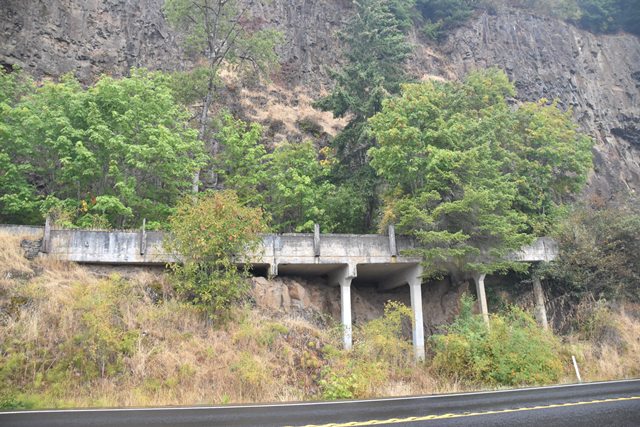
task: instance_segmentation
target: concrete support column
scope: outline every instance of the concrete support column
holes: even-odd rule
[[[345,349],[350,350],[352,347],[352,322],[351,299],[351,281],[357,276],[356,267],[350,264],[340,268],[330,275],[329,280],[329,285],[339,285],[341,293],[341,318],[343,329],[343,344]]]
[[[340,283],[341,297],[341,317],[343,328],[343,344],[345,349],[350,350],[352,347],[352,324],[351,301],[351,284],[352,278],[346,278]]]
[[[479,307],[485,322],[488,326],[489,322],[488,309],[486,297],[485,286],[484,281],[486,274],[482,273],[483,274],[478,274],[474,275],[474,279],[475,283]]]
[[[544,296],[541,284],[539,277],[534,275],[532,278],[533,285],[533,289],[535,304],[535,314],[536,318],[539,323],[545,330],[549,329],[545,304],[544,301]]]
[[[278,276],[278,264],[274,262],[272,263],[270,263],[269,266],[267,274],[268,278],[271,279],[277,276]]]
[[[422,267],[418,266],[415,269],[409,281],[411,303],[413,314],[413,326],[412,324],[414,352],[416,360],[421,361],[425,359],[424,331],[424,327],[421,290],[422,280]]]

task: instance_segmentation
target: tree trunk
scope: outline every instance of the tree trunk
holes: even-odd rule
[[[212,103],[213,97],[213,79],[210,78],[208,84],[208,90],[206,95],[203,101],[203,105],[202,110],[199,121],[199,126],[198,139],[206,143],[205,137],[207,128],[208,117],[209,109]],[[197,169],[194,174],[192,181],[192,190],[193,194],[198,193],[199,189],[200,177],[201,170]],[[217,146],[216,149],[217,152]]]

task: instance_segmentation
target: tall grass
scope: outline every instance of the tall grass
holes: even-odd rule
[[[341,330],[336,324],[323,330],[301,319],[241,306],[233,311],[233,321],[214,325],[200,310],[177,299],[165,275],[146,272],[124,279],[115,275],[103,279],[76,265],[45,258],[28,261],[22,257],[18,238],[0,236],[0,329],[0,407],[18,408],[183,405],[373,397],[461,391],[496,386],[505,382],[462,377],[463,366],[452,369],[457,359],[446,348],[430,347],[431,353],[425,363],[415,363],[410,338],[410,311],[399,303],[389,304],[383,317],[355,327],[353,351],[341,350]],[[621,378],[640,375],[640,308],[630,305],[621,313],[606,306],[584,306],[576,332],[559,345],[556,338],[541,335],[565,368],[559,381],[572,381],[570,354],[577,355],[585,380]],[[509,338],[532,351],[541,350],[514,334],[513,321],[494,325],[487,335],[504,351],[487,360],[498,370],[510,366],[503,374],[509,377],[520,359],[511,357],[506,344]],[[529,321],[519,324],[534,335],[543,333]],[[442,339],[451,340],[462,331],[454,328]],[[533,382],[553,381],[529,374]],[[484,344],[475,344],[477,354]],[[530,382],[517,380],[513,384]]]

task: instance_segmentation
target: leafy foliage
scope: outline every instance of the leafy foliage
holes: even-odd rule
[[[327,201],[335,192],[335,186],[328,181],[329,166],[318,159],[318,154],[311,141],[300,143],[284,143],[277,146],[270,157],[267,166],[269,181],[267,188],[268,194],[267,208],[271,215],[277,231],[312,231],[314,223],[320,223],[329,230],[333,227],[327,212]]]
[[[546,263],[540,271],[552,285],[554,293],[572,296],[577,301],[590,294],[599,299],[640,301],[640,293],[638,287],[640,279],[640,269],[638,260],[640,236],[640,211],[636,200],[631,200],[619,206],[593,208],[579,207],[572,211],[556,230],[555,236],[560,245],[560,256],[551,263]]]
[[[476,2],[473,0],[417,0],[417,7],[426,21],[422,32],[428,37],[435,40],[442,38],[446,31],[456,27],[468,19],[472,13]]]
[[[448,329],[446,335],[435,335],[430,339],[435,353],[432,365],[435,371],[444,376],[478,384],[507,385],[546,384],[556,382],[562,373],[562,365],[559,353],[560,345],[553,335],[542,330],[531,316],[515,306],[506,315],[492,315],[489,328],[484,322],[481,316],[471,314],[474,302],[470,297],[463,297],[460,315]]]
[[[234,192],[230,190],[214,192],[206,192],[184,198],[178,205],[175,212],[169,219],[172,238],[166,242],[169,250],[181,256],[181,262],[171,265],[176,279],[176,288],[182,296],[213,318],[219,319],[224,317],[233,304],[245,296],[247,290],[246,281],[247,268],[238,270],[235,263],[241,261],[242,256],[255,249],[262,242],[257,234],[266,230],[260,209],[243,206]]]
[[[267,153],[262,141],[262,127],[256,123],[247,123],[241,120],[234,119],[229,113],[224,113],[221,118],[216,138],[220,145],[220,152],[214,160],[214,166],[219,178],[226,188],[234,190],[242,201],[255,206],[264,206],[265,200],[265,184],[269,181],[266,166],[268,159]]]
[[[403,304],[394,301],[390,301],[385,304],[384,316],[366,323],[355,331],[355,338],[354,347],[351,354],[332,360],[330,366],[324,370],[319,384],[321,388],[323,399],[336,399],[359,398],[377,394],[386,382],[405,375],[406,368],[414,369],[412,355],[413,351],[411,343],[405,337],[403,333],[404,326],[411,323],[411,310]]]
[[[240,120],[233,119],[229,114],[223,114],[216,137],[220,145],[220,151],[214,163],[220,179],[225,188],[235,190],[242,202],[255,207],[260,207],[270,215],[275,231],[286,232],[300,232],[313,230],[314,223],[322,224],[323,231],[328,232],[339,230],[348,231],[355,227],[353,218],[360,218],[363,214],[364,208],[352,201],[357,195],[350,193],[348,187],[338,187],[332,182],[331,169],[335,162],[334,155],[328,147],[318,150],[311,141],[296,143],[284,142],[277,145],[271,153],[267,153],[262,141],[262,128],[256,124],[249,124]]]
[[[202,65],[187,73],[176,73],[175,78],[175,85],[185,101],[202,100],[198,116],[198,138],[211,144],[210,149],[214,157],[218,152],[217,140],[211,138],[211,127],[209,111],[214,102],[217,91],[222,85],[220,70],[227,65],[246,77],[258,78],[268,75],[277,65],[276,45],[281,42],[281,34],[274,30],[261,28],[261,21],[249,15],[249,3],[243,4],[234,0],[167,0],[164,4],[164,11],[170,24],[184,35],[184,47],[187,54],[196,57]],[[200,173],[198,169],[193,176],[192,188],[197,193],[200,183]],[[215,176],[212,184],[216,184]]]
[[[176,103],[166,76],[135,69],[130,78],[116,79],[105,76],[86,90],[74,79],[68,76],[58,83],[46,82],[38,88],[23,78],[18,71],[7,75],[0,70],[3,97],[0,135],[0,219],[7,222],[22,223],[39,223],[48,209],[54,206],[71,210],[71,215],[81,226],[96,222],[115,227],[136,225],[145,217],[152,221],[163,221],[189,183],[189,177],[202,161],[202,146],[193,130],[187,127],[188,111]]]
[[[467,271],[492,272],[523,266],[504,260],[507,253],[527,243],[533,235],[545,232],[565,198],[584,184],[591,163],[590,140],[577,132],[568,113],[561,113],[554,104],[546,107],[544,99],[538,103],[526,103],[516,110],[511,110],[505,98],[514,94],[514,89],[504,73],[496,70],[471,73],[464,83],[430,82],[404,85],[402,96],[385,101],[382,111],[369,121],[379,146],[369,150],[372,165],[388,186],[383,223],[396,222],[399,231],[415,235],[421,243],[427,275],[437,275],[445,271],[454,274]]]

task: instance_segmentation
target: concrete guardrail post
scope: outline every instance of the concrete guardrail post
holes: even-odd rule
[[[46,254],[50,252],[51,238],[51,218],[49,215],[46,217],[43,238],[41,246],[41,252]]]
[[[392,257],[397,257],[398,255],[396,241],[395,228],[393,224],[388,225],[388,232],[389,244],[390,252]]]
[[[140,240],[139,244],[140,250],[140,255],[145,255],[146,251],[147,244],[146,227],[146,218],[143,218],[143,220],[140,235]]]
[[[320,257],[320,227],[318,223],[314,224],[314,239],[313,243],[314,251],[314,255],[316,259]]]

